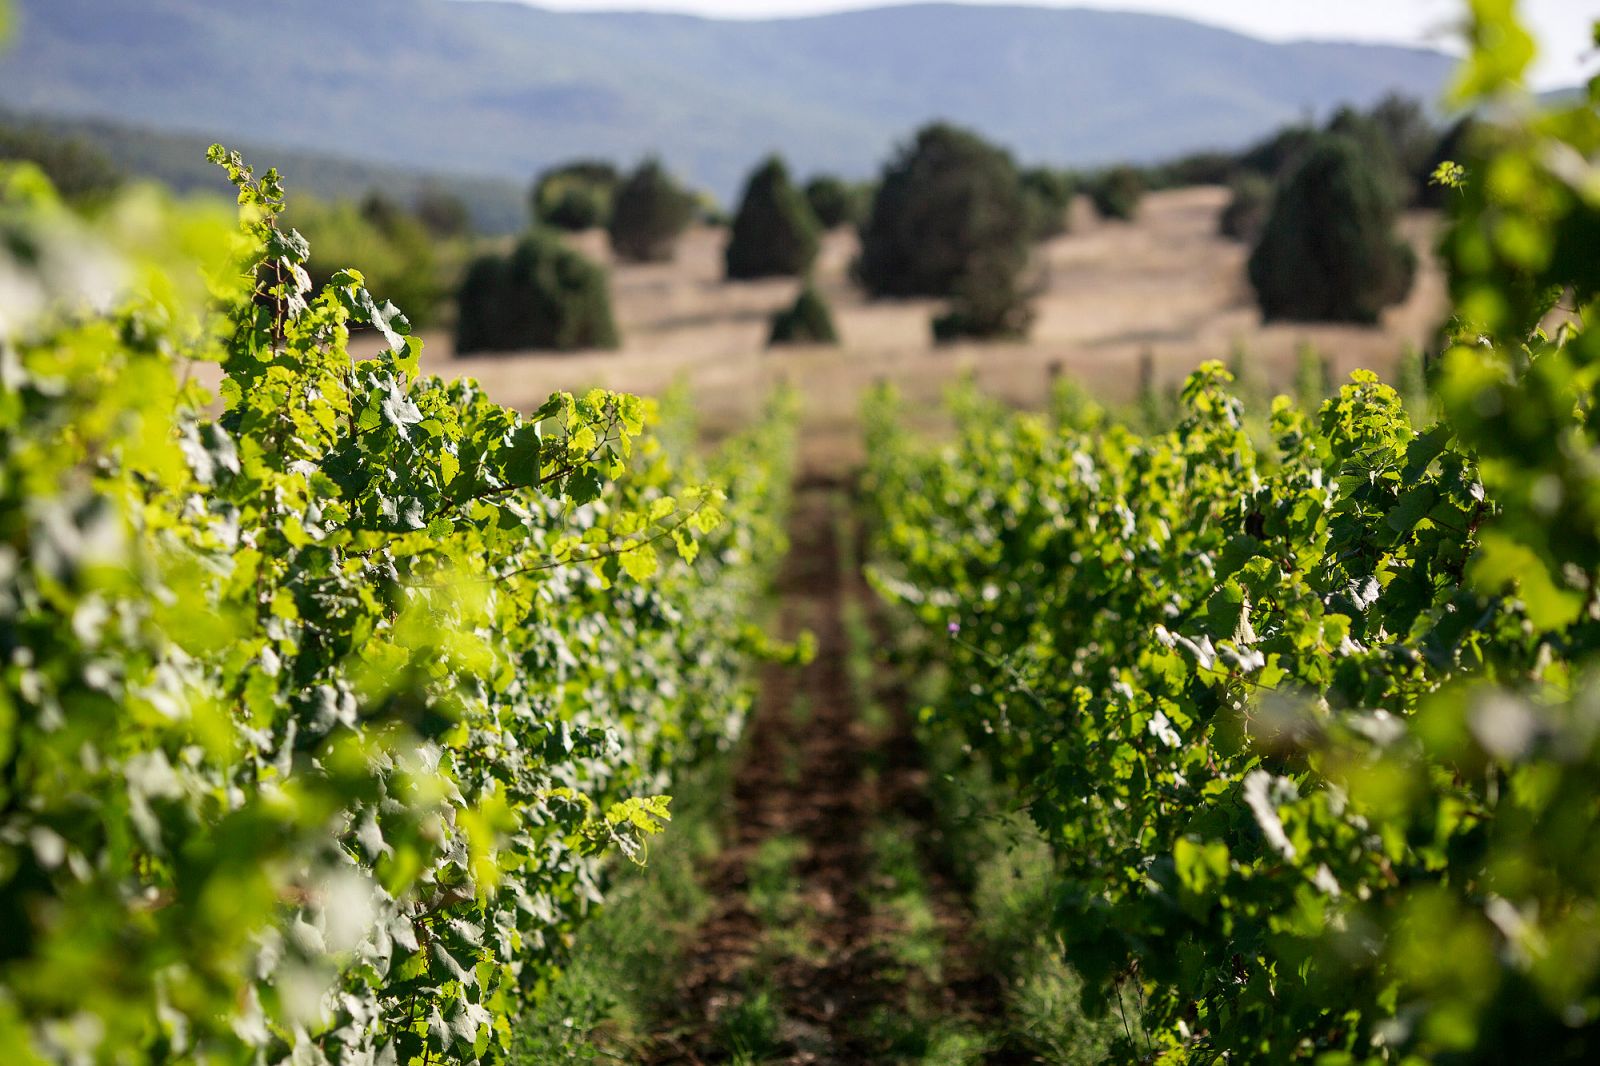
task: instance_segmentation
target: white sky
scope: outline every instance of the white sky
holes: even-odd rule
[[[1271,39],[1326,38],[1427,44],[1449,50],[1452,44],[1452,22],[1460,18],[1466,7],[1464,0],[1125,0],[962,0],[969,3],[1035,3],[1053,6],[1088,6],[1179,15]],[[1600,16],[1600,0],[1521,0],[1519,7],[1545,44],[1536,80],[1541,87],[1571,85],[1596,72],[1600,59],[1590,44],[1592,22]],[[663,10],[729,17],[759,18],[878,6],[909,0],[526,0],[542,7],[573,10]]]

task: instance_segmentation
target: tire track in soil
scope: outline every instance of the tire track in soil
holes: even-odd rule
[[[817,657],[807,668],[767,667],[732,789],[733,810],[730,844],[704,875],[716,908],[690,942],[677,996],[678,1014],[663,1028],[648,1061],[657,1066],[696,1066],[730,1062],[730,1051],[719,1043],[721,1021],[764,979],[782,1014],[776,1049],[761,1061],[788,1066],[823,1066],[896,1061],[872,1039],[870,1018],[884,1011],[907,1012],[914,992],[922,1011],[993,1026],[1002,1017],[1001,990],[972,949],[970,911],[939,848],[927,774],[911,731],[904,692],[891,681],[877,694],[890,716],[890,727],[873,731],[863,720],[849,672],[850,643],[842,615],[851,596],[868,607],[876,634],[883,632],[862,574],[844,572],[839,538],[840,508],[849,506],[836,484],[807,484],[798,489],[790,524],[791,549],[779,579],[782,631],[789,637],[808,627],[817,635]],[[930,902],[946,947],[940,988],[914,987],[888,949],[898,931],[894,917],[871,905],[869,829],[889,813],[914,825]],[[796,838],[806,846],[792,869],[813,936],[804,954],[762,961],[763,925],[748,903],[749,865],[764,843],[777,837]],[[803,723],[791,712],[797,698],[805,700],[811,713]],[[1023,1061],[1001,1052],[984,1059],[992,1064]]]

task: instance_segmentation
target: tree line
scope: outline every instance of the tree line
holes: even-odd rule
[[[1396,227],[1406,207],[1444,207],[1447,192],[1431,179],[1440,162],[1470,151],[1472,124],[1467,118],[1441,132],[1417,101],[1390,95],[1368,110],[1344,107],[1323,124],[1289,126],[1238,152],[1204,151],[1148,167],[1118,165],[1091,172],[1019,165],[1010,153],[974,132],[944,122],[927,125],[895,152],[874,182],[852,182],[828,174],[797,182],[780,156],[767,157],[752,171],[732,219],[723,218],[650,158],[628,175],[604,160],[578,160],[541,173],[529,197],[536,227],[509,256],[479,261],[462,286],[459,351],[612,346],[618,342],[603,271],[554,238],[553,231],[606,230],[619,261],[670,261],[678,239],[694,220],[729,225],[724,275],[728,281],[794,276],[805,281],[796,302],[773,317],[771,343],[838,343],[831,309],[810,277],[823,232],[843,225],[858,230],[861,249],[850,276],[870,298],[933,297],[947,303],[930,324],[935,341],[1024,339],[1031,328],[1037,285],[1033,249],[1069,230],[1072,201],[1084,195],[1102,220],[1133,221],[1146,192],[1200,184],[1227,184],[1232,193],[1218,223],[1223,234],[1251,245],[1248,275],[1264,319],[1369,323],[1410,292],[1416,257]],[[512,261],[547,264],[542,270],[522,270],[516,283],[507,282]],[[507,304],[547,309],[531,317]]]

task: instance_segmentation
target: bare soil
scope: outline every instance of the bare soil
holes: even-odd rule
[[[779,1016],[774,1045],[758,1056],[763,1063],[821,1066],[897,1061],[893,1048],[884,1045],[882,1018],[908,1015],[912,996],[920,1012],[942,1019],[994,1020],[1002,1012],[1000,987],[983,969],[970,943],[970,910],[953,880],[941,868],[927,779],[901,698],[893,691],[882,692],[888,722],[867,722],[849,672],[850,640],[842,618],[848,598],[869,595],[859,573],[846,571],[839,541],[844,503],[825,486],[802,490],[792,520],[792,551],[780,581],[783,628],[791,635],[807,627],[818,637],[817,657],[806,669],[769,668],[734,782],[733,839],[704,877],[716,907],[691,941],[677,998],[678,1013],[662,1026],[651,1062],[659,1065],[729,1063],[728,1020],[760,988],[770,994]],[[936,987],[908,971],[891,949],[901,930],[893,913],[872,903],[874,870],[868,832],[888,817],[912,830],[944,954]],[[751,906],[752,867],[764,845],[779,837],[799,842],[792,887],[804,913],[802,944],[785,936],[786,949],[773,952],[774,935]],[[1018,1061],[1001,1052],[985,1060],[996,1063]],[[799,700],[807,710],[803,717],[794,713]]]

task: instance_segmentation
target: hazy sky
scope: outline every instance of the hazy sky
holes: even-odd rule
[[[1458,19],[1466,6],[1462,0],[1126,0],[1021,0],[1058,6],[1088,6],[1177,14],[1269,38],[1314,37],[1450,45],[1452,19]],[[1522,0],[1520,7],[1546,42],[1537,80],[1543,85],[1571,84],[1593,73],[1600,61],[1590,46],[1590,25],[1600,13],[1600,0]],[[877,6],[906,0],[528,0],[542,7],[578,10],[654,9],[733,17],[763,17]],[[963,0],[972,3],[1015,3],[1019,0]]]

